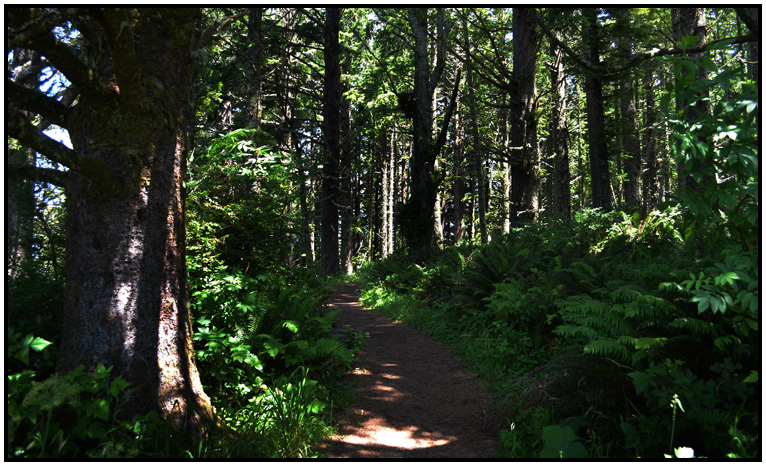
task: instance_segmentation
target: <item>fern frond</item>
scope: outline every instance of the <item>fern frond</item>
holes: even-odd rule
[[[716,348],[721,351],[726,351],[730,347],[734,347],[741,346],[742,344],[741,340],[736,336],[732,334],[727,335],[715,338],[713,343]]]
[[[677,319],[670,323],[670,326],[680,329],[689,331],[694,336],[711,338],[715,336],[715,330],[714,325],[710,322],[706,322],[696,318],[688,317],[675,318]]]
[[[630,355],[625,346],[616,340],[595,340],[586,345],[584,349],[584,353],[589,354],[596,354],[605,357],[612,358],[624,363],[630,362]]]
[[[555,333],[561,336],[575,338],[579,336],[582,336],[589,340],[593,340],[605,337],[602,333],[590,327],[575,325],[559,325],[554,332]]]
[[[707,408],[702,408],[697,416],[698,422],[706,426],[713,426],[726,427],[730,426],[733,421],[733,416],[730,412],[719,409]]]
[[[321,338],[309,343],[307,348],[303,351],[303,360],[308,363],[322,361],[332,360],[343,365],[350,364],[353,357],[353,352],[340,342],[333,338]]]

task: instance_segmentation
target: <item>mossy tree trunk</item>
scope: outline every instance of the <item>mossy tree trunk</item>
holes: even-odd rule
[[[53,118],[70,132],[72,150],[46,138],[17,118],[10,131],[20,140],[52,160],[67,165],[67,251],[65,317],[57,370],[66,372],[82,365],[90,373],[100,364],[113,367],[112,376],[120,375],[133,385],[127,408],[131,414],[156,410],[178,426],[201,428],[216,417],[201,384],[193,351],[187,287],[183,185],[187,152],[187,118],[192,71],[192,32],[196,9],[146,9],[60,10],[18,10],[11,23],[21,25],[27,33],[17,45],[36,49],[70,80],[81,95],[72,108],[61,108],[41,94],[32,110]],[[82,50],[91,53],[85,61],[54,36],[53,27],[68,21],[83,35]],[[12,97],[15,104],[24,105],[24,99]]]

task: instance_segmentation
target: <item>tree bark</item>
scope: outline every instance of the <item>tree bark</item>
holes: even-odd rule
[[[539,186],[539,155],[537,145],[537,119],[535,106],[536,92],[536,84],[535,80],[537,53],[537,33],[532,10],[526,8],[514,8],[512,24],[514,33],[513,50],[514,63],[513,68],[513,75],[518,85],[518,94],[511,99],[511,140],[512,148],[511,157],[512,161],[511,176],[511,223],[516,224],[534,221],[538,208]]]
[[[415,111],[413,118],[413,141],[412,156],[410,160],[410,194],[407,204],[402,208],[403,228],[413,259],[417,262],[421,262],[427,258],[433,246],[434,230],[434,222],[433,211],[436,200],[436,188],[433,177],[434,164],[438,153],[446,140],[446,130],[453,112],[460,79],[459,69],[451,100],[446,112],[440,133],[434,142],[432,131],[433,117],[432,101],[437,82],[443,74],[446,52],[446,40],[448,29],[443,9],[437,10],[437,20],[436,63],[433,70],[430,69],[430,56],[428,52],[428,13],[426,9],[410,8],[408,12],[408,19],[414,39],[414,56],[415,62],[414,89]]]
[[[620,110],[622,122],[623,167],[624,172],[626,176],[623,183],[624,202],[631,208],[640,207],[640,190],[641,160],[636,119],[635,90],[632,76],[628,75],[621,84],[620,101]],[[623,30],[629,30],[631,18],[631,10],[627,8],[618,8],[616,14],[618,27]],[[618,41],[618,50],[621,55],[628,56],[632,54],[633,45],[632,38],[623,35]]]
[[[21,178],[6,178],[6,202],[7,210],[6,237],[7,241],[6,260],[8,276],[15,278],[22,275],[24,262],[32,257],[32,246],[33,224],[35,212],[35,205],[34,184],[32,180]],[[35,167],[35,154],[33,150],[24,148],[11,151],[9,147],[7,159],[9,163],[31,167]]]
[[[415,39],[414,47],[415,61],[414,89],[415,111],[413,122],[413,149],[410,161],[410,196],[405,207],[406,237],[414,257],[419,261],[425,259],[430,250],[433,236],[433,207],[435,200],[435,189],[433,183],[433,165],[431,141],[432,121],[432,110],[431,105],[433,90],[430,85],[430,77],[428,47],[428,33],[427,12],[422,9],[408,9],[409,22]]]
[[[478,129],[478,119],[475,99],[472,63],[468,56],[466,59],[466,83],[468,87],[468,96],[471,127],[472,144],[471,144],[475,175],[477,180],[479,209],[479,226],[480,236],[482,244],[486,244],[488,240],[486,221],[486,194],[485,183],[486,185],[482,156],[482,143]]]
[[[324,38],[325,48],[325,78],[323,122],[323,135],[326,151],[326,160],[322,172],[322,192],[321,207],[322,211],[321,240],[321,274],[325,276],[337,275],[340,269],[339,264],[338,225],[339,212],[338,205],[339,198],[340,158],[340,130],[339,126],[340,110],[340,57],[339,34],[341,10],[337,8],[327,8],[326,15]]]
[[[502,225],[501,231],[504,235],[510,233],[511,221],[511,165],[505,160],[499,163],[502,175],[501,196],[499,205]],[[500,110],[499,118],[500,148],[503,154],[507,153],[509,140],[508,121],[507,93],[503,93],[503,106]]]
[[[75,56],[50,54],[56,68],[72,73],[66,77],[79,82],[80,100],[67,114],[65,124],[74,148],[64,161],[71,164],[67,196],[67,222],[65,319],[57,369],[65,372],[81,365],[90,373],[100,364],[113,367],[112,376],[121,375],[133,388],[126,406],[129,414],[157,410],[177,426],[201,427],[215,420],[214,411],[202,388],[195,363],[186,279],[185,223],[183,189],[187,150],[186,134],[192,71],[191,48],[193,23],[198,10],[108,9],[93,13],[94,19],[101,23],[110,54],[108,60],[73,61]],[[101,65],[88,74],[77,71],[97,63]],[[29,47],[47,47],[33,39]]]

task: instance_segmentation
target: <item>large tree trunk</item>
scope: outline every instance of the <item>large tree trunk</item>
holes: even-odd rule
[[[323,135],[326,149],[326,161],[323,167],[321,209],[322,207],[321,244],[321,273],[326,276],[339,274],[338,222],[339,214],[338,203],[339,199],[340,155],[340,131],[339,127],[340,109],[340,68],[339,57],[340,53],[339,38],[339,32],[341,12],[339,8],[328,8],[326,12],[325,31],[325,75]]]
[[[410,163],[411,190],[404,214],[407,241],[414,258],[419,261],[425,259],[432,247],[433,231],[433,208],[435,201],[435,189],[433,181],[434,152],[431,146],[432,136],[432,110],[431,105],[434,87],[430,83],[430,63],[428,51],[428,34],[427,11],[423,9],[408,9],[408,16],[414,39],[415,70],[414,85],[415,112],[413,116],[413,148]]]
[[[537,118],[535,110],[536,87],[535,76],[536,71],[537,37],[533,14],[528,8],[514,8],[512,24],[514,33],[513,50],[514,63],[513,68],[513,75],[518,85],[518,93],[511,101],[511,142],[512,146],[511,193],[511,222],[514,224],[534,221],[538,208],[539,186],[539,155],[537,145]]]
[[[605,122],[602,89],[603,83],[601,78],[596,74],[586,71],[585,78],[586,105],[587,110],[592,202],[592,207],[601,208],[609,212],[612,208],[612,193],[609,172],[607,144],[605,130]],[[599,47],[600,41],[598,29],[597,9],[587,8],[584,12],[589,22],[589,26],[587,35],[588,41],[589,56],[591,63],[599,64],[600,60]]]
[[[183,186],[187,152],[186,127],[192,64],[191,54],[192,26],[196,10],[135,10],[127,12],[133,26],[129,31],[120,25],[120,13],[106,10],[106,32],[118,78],[107,95],[84,92],[67,119],[71,140],[78,157],[89,161],[88,170],[72,171],[67,192],[68,223],[65,319],[57,369],[64,372],[83,364],[87,373],[94,371],[97,365],[114,366],[113,375],[120,375],[132,384],[133,392],[126,408],[135,413],[157,409],[178,426],[199,425],[214,418],[214,411],[202,388],[195,363],[186,279],[185,228]]]
[[[626,177],[623,183],[624,198],[625,202],[630,208],[634,209],[640,206],[640,191],[641,159],[636,121],[635,90],[632,76],[628,75],[621,85],[620,112],[622,119],[622,134],[624,161],[624,170]],[[618,51],[628,57],[632,52],[633,40],[629,37],[621,37],[618,42]],[[617,10],[618,25],[625,25],[626,30],[631,20],[631,10],[627,8],[621,8]]]
[[[625,156],[624,161],[624,169],[626,177],[623,183],[625,203],[632,208],[637,208],[640,204],[640,193],[641,157],[637,134],[636,117],[634,86],[632,81],[629,80],[622,85],[621,110],[624,125],[623,132],[623,151]]]

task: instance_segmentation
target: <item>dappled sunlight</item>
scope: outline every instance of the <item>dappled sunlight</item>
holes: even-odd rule
[[[372,444],[395,448],[403,450],[409,450],[422,449],[443,446],[457,439],[457,436],[446,436],[440,433],[420,432],[418,428],[414,426],[410,426],[402,429],[398,429],[390,427],[379,427],[373,430],[364,430],[360,433],[346,436],[343,440],[344,442],[357,445],[368,445]],[[373,419],[364,424],[376,425],[380,423],[382,419]]]

